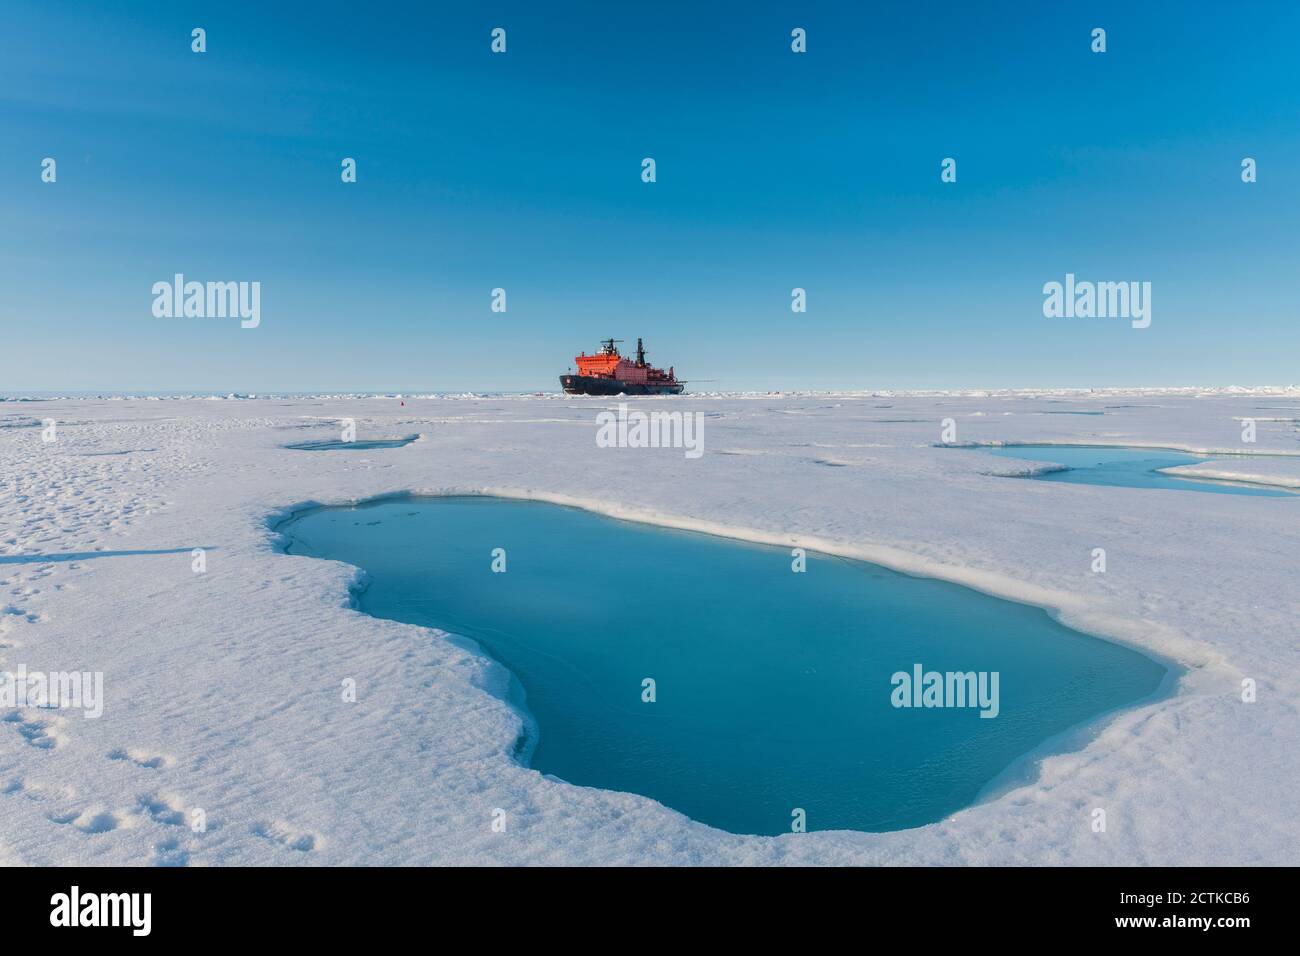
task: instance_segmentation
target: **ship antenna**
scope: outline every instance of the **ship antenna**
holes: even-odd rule
[[[637,343],[637,366],[645,366],[645,354],[641,338],[638,336]]]

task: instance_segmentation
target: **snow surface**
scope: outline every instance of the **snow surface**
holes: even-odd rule
[[[1300,490],[1300,458],[1225,458],[1215,461],[1171,467],[1161,470],[1170,475],[1212,479]]]
[[[748,396],[629,400],[639,407],[704,412],[704,457],[689,461],[676,449],[596,449],[596,414],[612,401],[564,397],[387,397],[77,400],[0,403],[0,670],[103,670],[107,700],[102,719],[47,709],[0,710],[0,864],[798,863],[1293,864],[1300,862],[1300,719],[1300,587],[1300,500],[1010,480],[1042,465],[938,446],[943,418],[955,420],[958,442],[1105,443],[1300,454],[1300,391],[1181,390]],[[462,639],[369,617],[349,607],[355,568],[279,552],[273,522],[307,503],[344,503],[402,491],[515,495],[578,505],[610,515],[859,557],[1051,608],[1071,625],[1145,648],[1187,668],[1175,694],[1076,734],[1075,751],[1046,758],[1033,780],[928,827],[886,834],[815,831],[764,839],[723,834],[639,796],[575,787],[520,766],[511,756],[522,720],[504,701],[509,676]],[[1277,457],[1215,461],[1185,470],[1281,484],[1300,478],[1300,462]],[[358,440],[419,433],[423,439],[400,449],[306,453],[282,445],[338,436],[340,418],[356,419]],[[1257,417],[1258,443],[1242,447],[1240,418]],[[191,572],[191,549],[206,548],[207,573]],[[1107,573],[1090,572],[1094,547],[1107,549]],[[1241,702],[1242,678],[1257,681],[1258,702]],[[360,699],[344,703],[339,682],[354,677]],[[1107,810],[1106,833],[1092,832],[1092,809]],[[192,809],[205,810],[207,832],[190,831]],[[58,421],[57,441],[43,443],[40,423]],[[493,809],[506,810],[506,832],[492,832]]]

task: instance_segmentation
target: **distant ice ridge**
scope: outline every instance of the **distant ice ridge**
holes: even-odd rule
[[[695,398],[730,398],[741,399],[841,397],[850,398],[925,398],[930,397],[987,398],[1108,398],[1120,396],[1145,397],[1204,397],[1237,396],[1300,398],[1300,385],[1272,386],[1234,386],[1177,386],[1114,388],[1083,387],[895,390],[887,389],[689,391],[683,396],[635,396],[640,400]],[[440,400],[509,399],[606,402],[613,396],[572,396],[559,391],[463,391],[439,392],[351,392],[175,393],[171,392],[21,393],[0,396],[0,402],[104,400],[122,401],[201,400],[245,401],[262,399],[275,400],[314,400],[409,399]]]

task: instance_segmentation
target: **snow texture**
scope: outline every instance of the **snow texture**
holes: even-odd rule
[[[342,397],[0,402],[0,669],[104,671],[105,715],[92,720],[71,709],[0,708],[0,864],[852,864],[1294,864],[1300,861],[1299,587],[1300,500],[1013,480],[1043,465],[996,458],[976,448],[936,448],[947,417],[961,443],[1139,444],[1197,451],[1273,452],[1275,457],[1222,459],[1180,471],[1282,485],[1300,485],[1300,391],[1184,390],[714,396],[629,400],[635,407],[704,413],[704,457],[688,461],[679,449],[597,449],[595,417],[611,400],[558,397]],[[350,606],[357,569],[281,552],[274,522],[309,503],[344,503],[403,492],[503,494],[573,504],[609,515],[858,557],[1053,609],[1066,623],[1176,661],[1186,670],[1173,695],[1080,731],[1023,782],[932,826],[889,834],[816,831],[762,839],[720,833],[638,795],[575,787],[523,767],[512,756],[523,722],[505,701],[509,675],[460,638],[362,615]],[[402,449],[300,452],[283,445],[338,437],[341,418],[355,419],[358,440],[421,435]],[[1258,442],[1242,446],[1240,418],[1257,418]],[[1107,573],[1090,571],[1096,547],[1107,549]],[[192,549],[206,549],[206,574],[192,571]],[[1242,679],[1256,681],[1258,701],[1242,702]],[[1106,809],[1107,832],[1092,831],[1093,808]],[[358,701],[342,701],[344,679],[356,680]],[[506,831],[493,832],[494,809],[505,810]],[[58,421],[56,441],[41,440],[48,419]],[[195,808],[206,814],[205,832],[190,828]]]

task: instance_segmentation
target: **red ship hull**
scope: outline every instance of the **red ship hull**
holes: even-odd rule
[[[638,383],[626,382],[612,377],[588,376],[566,374],[559,377],[563,389],[567,394],[612,396],[621,394],[634,395],[680,394],[684,391],[684,384],[677,382],[651,383]]]

